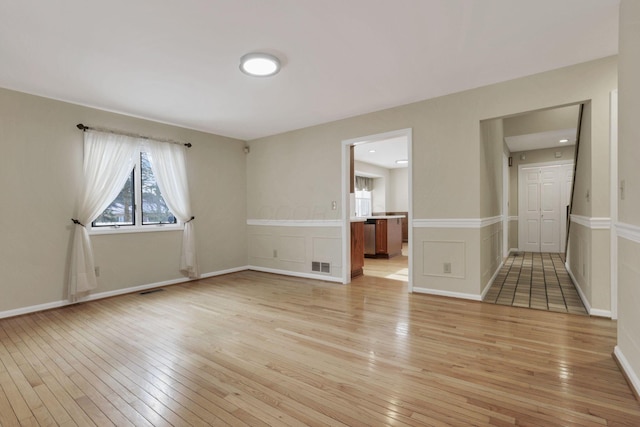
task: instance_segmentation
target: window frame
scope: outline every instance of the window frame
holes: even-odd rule
[[[184,230],[184,224],[176,216],[176,223],[143,224],[142,201],[142,185],[141,156],[142,152],[147,152],[144,145],[138,149],[135,162],[132,170],[133,176],[134,209],[133,214],[134,220],[134,224],[130,225],[121,225],[117,224],[113,225],[94,226],[93,223],[89,224],[88,231],[90,235],[118,234],[151,232]]]

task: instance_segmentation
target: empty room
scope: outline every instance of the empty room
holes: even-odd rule
[[[29,1],[0,3],[0,426],[182,426],[186,425],[479,426],[640,426],[640,127],[640,3],[633,0],[426,0],[372,1],[222,0],[107,2],[71,0],[48,2]]]

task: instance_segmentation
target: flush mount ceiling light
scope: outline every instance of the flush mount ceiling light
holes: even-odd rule
[[[408,160],[404,160],[404,159],[402,160],[396,160],[396,164],[407,164],[408,162]]]
[[[560,138],[559,143],[566,143],[570,141],[567,139],[561,139]]]
[[[370,151],[369,149],[369,153],[376,153],[376,150],[375,149],[371,149]]]
[[[274,75],[279,72],[281,66],[278,58],[272,55],[264,53],[248,53],[250,54],[243,55],[240,60],[240,70],[247,75],[259,77],[266,77]]]

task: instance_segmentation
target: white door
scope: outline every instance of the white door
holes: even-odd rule
[[[560,183],[559,179],[560,167],[550,167],[540,168],[540,219],[540,252],[560,252]]]
[[[560,252],[564,250],[564,235],[566,231],[566,201],[570,199],[571,185],[567,183],[568,176],[572,177],[573,169],[572,165],[551,165],[547,166],[521,166],[519,172],[519,249],[523,251],[538,252]]]
[[[520,250],[535,252],[540,252],[540,167],[521,168],[519,183],[519,244]]]

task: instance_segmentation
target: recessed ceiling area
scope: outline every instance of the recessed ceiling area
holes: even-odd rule
[[[575,104],[570,106],[554,108],[522,114],[503,119],[504,140],[511,153],[518,152],[575,145],[576,141],[580,106]]]
[[[346,118],[609,56],[618,53],[618,0],[540,0],[532,1],[492,0],[301,1],[297,0],[261,1],[190,0],[186,3],[166,0],[58,1],[24,0],[0,2],[0,87],[217,134],[247,140]],[[239,59],[248,52],[265,52],[275,55],[283,65],[279,73],[269,78],[254,78],[238,70]]]
[[[544,132],[529,134],[507,137],[505,137],[505,141],[510,151],[515,152],[527,151],[539,149],[552,148],[575,145],[576,141],[576,128],[571,128],[569,129],[562,129]]]
[[[354,150],[354,159],[357,161],[371,164],[388,169],[404,168],[408,167],[408,163],[397,163],[398,160],[408,160],[408,150],[406,137],[405,136],[371,142],[365,142],[355,145]]]

